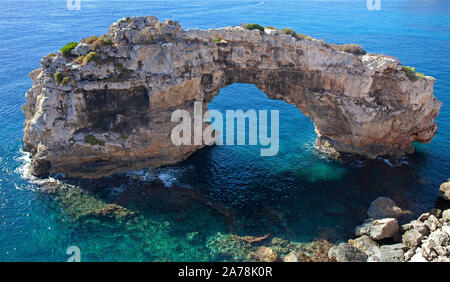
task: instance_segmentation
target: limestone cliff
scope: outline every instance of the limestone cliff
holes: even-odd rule
[[[433,77],[408,77],[398,59],[383,55],[367,54],[359,49],[351,53],[342,48],[312,38],[278,34],[272,30],[250,30],[240,27],[231,27],[207,30],[183,30],[178,23],[169,20],[164,23],[153,17],[137,17],[123,19],[113,24],[102,38],[86,38],[72,50],[43,57],[40,68],[32,72],[33,86],[26,94],[25,115],[24,149],[32,153],[32,170],[35,175],[61,172],[74,177],[100,177],[124,170],[158,166],[180,162],[202,146],[174,146],[170,139],[170,132],[175,125],[169,121],[174,109],[184,109],[193,112],[193,101],[204,102],[205,106],[218,94],[221,88],[234,83],[252,83],[274,99],[281,99],[294,105],[312,120],[316,129],[318,147],[333,153],[350,153],[372,158],[384,155],[401,155],[413,152],[412,142],[430,142],[438,129],[435,123],[441,104],[433,95]]]

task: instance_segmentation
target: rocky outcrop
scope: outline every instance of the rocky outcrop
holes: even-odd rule
[[[312,120],[316,128],[318,148],[335,154],[350,153],[372,158],[384,155],[399,156],[413,151],[412,142],[430,142],[437,130],[435,120],[441,105],[433,95],[433,77],[408,77],[397,59],[385,55],[367,54],[356,47],[355,52],[320,40],[235,27],[206,30],[183,30],[178,23],[169,20],[164,23],[153,17],[136,17],[121,20],[111,25],[104,37],[86,39],[74,49],[42,57],[40,68],[32,72],[33,85],[26,95],[26,103],[23,108],[25,115],[24,150],[33,153],[32,171],[36,175],[61,172],[74,177],[102,177],[118,171],[171,164],[181,161],[205,145],[174,146],[169,135],[175,124],[171,123],[171,113],[177,109],[184,109],[192,113],[194,101],[203,102],[204,107],[219,93],[220,89],[234,83],[252,83],[273,99],[280,99],[294,105]]]
[[[418,262],[450,262],[450,208],[443,211],[437,208],[432,208],[430,212],[421,214],[418,218],[402,225],[400,228],[387,228],[388,222],[398,224],[395,218],[376,219],[378,220],[369,219],[362,225],[356,228],[356,235],[361,237],[349,240],[348,244],[367,254],[367,262],[401,262],[405,261]],[[396,207],[396,210],[401,210],[394,201],[388,198],[378,199],[371,204],[367,214],[374,211],[374,206],[380,207],[386,207],[382,209],[390,215],[391,207]],[[346,245],[341,244],[330,249],[328,255],[330,259],[335,259],[336,255],[335,252],[341,245],[345,247]],[[377,205],[373,205],[373,203],[378,203]]]

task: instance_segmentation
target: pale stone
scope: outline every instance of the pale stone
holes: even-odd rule
[[[442,184],[441,184],[439,189],[439,193],[440,197],[446,200],[449,200],[450,202],[450,182],[446,182]]]
[[[404,256],[405,250],[409,249],[403,244],[395,244],[393,245],[384,245],[380,247],[379,261],[382,262],[400,262],[404,261]]]
[[[396,218],[386,218],[384,219],[380,219],[376,220],[368,221],[361,225],[356,227],[355,233],[358,236],[366,235],[375,240],[380,240],[386,238],[392,237],[399,232],[399,227]]]
[[[265,246],[261,246],[254,255],[262,262],[274,262],[278,260],[278,256],[273,249]]]
[[[402,240],[405,245],[411,248],[415,248],[419,246],[422,240],[424,239],[424,235],[415,229],[412,229],[405,232],[402,237]]]
[[[377,254],[380,252],[379,247],[379,245],[368,236],[367,235],[363,235],[363,236],[357,238],[352,240],[352,239],[348,241],[349,244],[365,252],[369,257],[373,255]]]

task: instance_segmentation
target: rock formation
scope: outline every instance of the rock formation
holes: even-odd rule
[[[26,93],[26,103],[23,108],[26,117],[23,148],[33,154],[32,170],[34,174],[42,176],[60,172],[73,177],[102,177],[119,171],[172,164],[184,159],[205,145],[176,146],[171,143],[170,134],[175,124],[170,122],[172,112],[177,109],[185,109],[192,113],[194,101],[203,102],[204,108],[219,93],[220,89],[234,83],[252,83],[273,99],[280,99],[294,105],[313,121],[316,129],[318,147],[334,154],[350,153],[372,158],[385,155],[400,156],[413,151],[412,142],[430,142],[437,130],[435,120],[441,105],[433,95],[434,78],[408,75],[398,60],[388,56],[364,53],[361,48],[346,49],[307,37],[280,35],[272,31],[249,30],[241,27],[229,27],[204,31],[198,30],[183,30],[178,23],[169,20],[164,23],[153,17],[136,17],[123,19],[111,25],[105,36],[86,38],[74,48],[43,57],[40,68],[30,73],[34,86]]]
[[[367,262],[402,262],[406,261],[419,262],[450,262],[450,209],[443,210],[436,208],[432,208],[429,212],[421,214],[418,218],[408,222],[398,227],[396,219],[392,218],[376,219],[378,220],[369,219],[362,225],[357,227],[355,232],[358,237],[354,239],[350,239],[347,245],[343,243],[330,249],[327,256],[332,260],[341,261],[358,261],[355,255],[361,252],[365,253]],[[376,208],[382,207],[384,211],[388,213],[392,212],[392,207],[396,207],[395,210],[400,211],[397,215],[401,215],[401,210],[394,201],[388,198],[380,197],[372,202],[371,206],[368,211],[368,214]],[[396,222],[389,228],[388,223]],[[355,249],[348,250],[350,245]],[[392,244],[385,244],[390,241]]]

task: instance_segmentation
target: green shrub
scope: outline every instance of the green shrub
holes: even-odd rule
[[[267,26],[266,29],[277,30],[278,30],[278,29],[272,26]]]
[[[124,19],[122,19],[118,22],[126,22],[131,23],[132,22],[131,17],[127,17]]]
[[[357,44],[352,43],[350,44],[330,44],[330,46],[336,50],[357,55],[362,55],[366,54],[366,52],[363,48],[363,47]]]
[[[85,56],[84,56],[83,60],[83,64],[86,64],[92,61],[97,62],[99,62],[100,58],[100,56],[97,52],[93,51],[91,52],[90,52]]]
[[[68,57],[72,56],[71,51],[78,46],[79,43],[77,42],[71,42],[67,44],[63,47],[62,47],[60,51],[66,56]]]
[[[54,74],[54,78],[57,83],[60,84],[62,83],[63,79],[64,76],[63,76],[62,72],[57,72]]]
[[[296,38],[304,40],[309,40],[313,39],[312,37],[304,34],[298,33],[296,33],[295,36]]]
[[[413,67],[407,66],[403,66],[402,68],[408,78],[412,81],[417,81],[418,78],[425,78],[425,75],[421,73],[416,73],[415,68]]]
[[[103,46],[110,45],[112,45],[112,41],[108,38],[107,38],[103,35],[99,37],[92,43],[93,48],[96,50]]]
[[[98,38],[97,36],[91,36],[82,40],[82,43],[89,44],[91,44],[95,42]]]
[[[66,85],[68,82],[69,84],[70,78],[71,77],[64,77],[62,80],[61,84],[64,85]]]
[[[87,135],[86,134],[84,141],[89,144],[93,146],[96,145],[104,146],[105,145],[105,141],[98,140],[96,137],[91,134]]]
[[[291,28],[284,28],[281,30],[281,34],[290,35],[295,36],[296,32]]]
[[[213,41],[213,42],[218,43],[222,41],[222,39],[218,37],[216,37]]]
[[[247,24],[246,28],[250,30],[254,30],[257,29],[261,31],[264,31],[264,27],[258,24],[252,23],[254,24]]]

